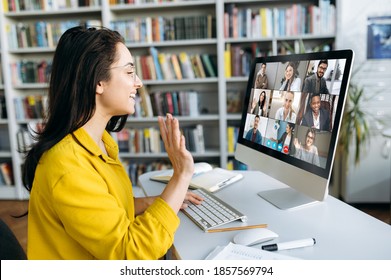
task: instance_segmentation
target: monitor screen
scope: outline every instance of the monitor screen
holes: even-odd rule
[[[343,112],[353,59],[353,52],[349,50],[336,51],[264,57],[259,57],[254,60],[250,73],[243,108],[241,122],[235,154],[235,158],[248,165],[252,169],[260,170],[291,187],[273,192],[271,200],[282,200],[283,205],[279,206],[273,201],[268,200],[280,208],[293,208],[295,203],[299,205],[306,204],[302,201],[294,202],[296,196],[300,196],[306,201],[321,201],[325,199],[328,193],[328,186]]]

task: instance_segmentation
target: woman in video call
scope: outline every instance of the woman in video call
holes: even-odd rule
[[[282,135],[278,141],[278,144],[282,144],[283,148],[282,152],[288,155],[291,149],[291,143],[293,139],[293,134],[295,126],[295,124],[289,123],[290,122],[286,123],[286,130]]]
[[[298,73],[296,64],[293,62],[289,62],[285,69],[284,76],[282,84],[280,88],[280,90],[287,91],[301,91],[301,78],[297,76],[300,74]]]
[[[294,92],[289,91],[285,91],[284,93],[283,91],[283,106],[276,111],[275,118],[276,119],[293,123],[297,122],[296,121],[296,114],[292,106],[294,99]]]
[[[254,98],[252,103],[251,112],[249,113],[261,116],[264,116],[265,112],[266,98],[266,92],[264,91],[262,91],[259,96],[258,101]]]
[[[125,126],[128,115],[135,112],[137,90],[144,85],[135,72],[134,59],[119,33],[105,28],[87,28],[79,26],[69,29],[61,36],[54,54],[48,94],[48,112],[43,131],[38,133],[37,141],[28,152],[23,169],[23,183],[30,192],[28,215],[28,239],[27,253],[29,259],[66,259],[71,260],[92,259],[160,259],[172,245],[175,233],[179,225],[178,211],[187,205],[183,201],[190,201],[197,204],[201,203],[201,197],[187,191],[194,170],[194,163],[191,153],[186,149],[184,136],[180,133],[178,120],[170,115],[158,118],[161,136],[174,171],[172,178],[163,191],[160,196],[135,198],[132,191],[132,184],[118,156],[118,146],[109,132],[118,132]]]
[[[307,132],[306,132],[304,144],[299,143],[298,139],[296,137],[294,140],[295,154],[293,155],[297,158],[302,160],[313,164],[317,166],[320,166],[319,158],[318,153],[317,147],[314,144],[316,136],[316,130],[313,128],[308,128]]]

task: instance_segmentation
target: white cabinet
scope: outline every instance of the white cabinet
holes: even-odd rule
[[[365,98],[362,103],[368,116],[371,134],[370,141],[362,156],[358,165],[355,165],[352,157],[355,147],[351,147],[346,176],[342,183],[341,196],[346,202],[353,203],[386,203],[390,201],[391,176],[391,161],[390,154],[391,152],[390,139],[383,136],[383,131],[391,126],[391,100],[390,96],[391,78],[389,71],[391,64],[391,60],[368,60],[361,67],[360,71],[353,77],[353,81],[364,88]]]
[[[355,58],[352,82],[361,85],[364,89],[365,97],[362,103],[364,109],[382,122],[382,124],[372,119],[369,124],[372,134],[370,142],[360,162],[356,167],[351,157],[348,162],[347,173],[341,173],[340,195],[346,202],[357,203],[381,203],[390,201],[391,175],[391,158],[385,158],[385,154],[390,152],[382,133],[386,128],[391,127],[391,97],[390,93],[391,83],[391,76],[389,70],[391,66],[391,59],[367,59],[367,39],[368,17],[386,15],[391,16],[391,7],[388,0],[367,0],[361,1],[347,0],[337,2],[339,16],[336,43],[336,49],[352,49],[355,53]],[[351,146],[351,152],[356,147]]]

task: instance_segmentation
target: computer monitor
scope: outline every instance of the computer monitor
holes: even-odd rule
[[[244,163],[252,170],[258,170],[284,183],[287,187],[259,192],[260,196],[281,209],[290,209],[324,200],[328,194],[328,187],[341,124],[354,55],[351,50],[334,51],[263,57],[255,58],[251,67],[243,108],[240,128],[235,153],[235,158]],[[259,185],[263,182],[253,182]]]

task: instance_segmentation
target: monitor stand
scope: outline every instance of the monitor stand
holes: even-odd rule
[[[278,208],[284,210],[290,210],[306,206],[317,203],[318,201],[311,198],[299,192],[292,188],[288,187],[289,188],[282,188],[262,191],[257,194],[264,199]]]

